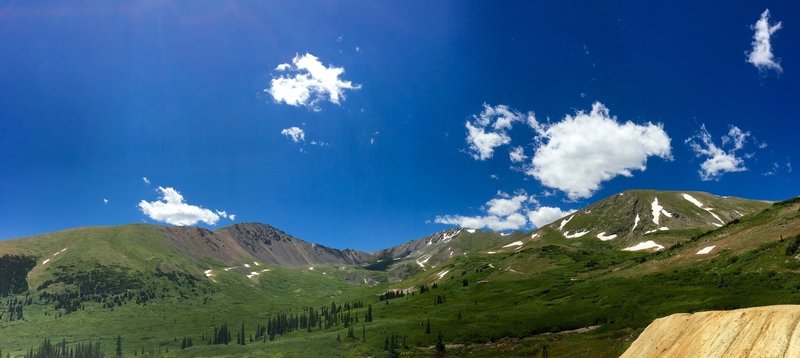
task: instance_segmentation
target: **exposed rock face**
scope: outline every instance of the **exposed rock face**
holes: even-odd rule
[[[206,229],[195,227],[164,226],[160,228],[171,245],[181,252],[198,262],[202,262],[206,258],[213,258],[223,262],[228,265],[234,265],[248,256],[248,253],[233,239]]]
[[[660,357],[800,357],[800,305],[777,305],[725,311],[713,311],[690,314],[676,314],[658,319],[649,325],[621,357],[625,358]]]
[[[432,234],[419,239],[413,240],[394,247],[378,251],[375,255],[378,257],[387,257],[393,259],[405,258],[411,256],[416,253],[418,254],[429,250],[431,246],[441,243],[446,243],[457,237],[457,235],[463,231],[462,229],[450,229]]]
[[[218,230],[215,234],[230,238],[239,244],[243,249],[256,258],[268,264],[285,266],[334,265],[349,265],[365,263],[370,260],[371,255],[361,251],[349,249],[341,250],[310,243],[293,237],[269,225],[254,223],[244,223],[234,225]]]

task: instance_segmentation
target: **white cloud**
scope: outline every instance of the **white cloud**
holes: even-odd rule
[[[524,194],[520,194],[509,198],[503,198],[503,197],[492,199],[486,203],[486,211],[490,214],[497,216],[508,216],[520,210],[523,203],[529,198]]]
[[[509,154],[510,160],[515,163],[517,163],[522,162],[528,158],[526,154],[524,152],[524,148],[520,146],[519,146],[512,148]]]
[[[108,204],[109,200],[107,198],[103,198],[103,200],[104,204]]]
[[[434,222],[441,224],[456,225],[463,228],[479,229],[485,227],[495,231],[510,230],[516,230],[527,226],[527,220],[521,212],[523,208],[523,204],[529,198],[523,192],[512,197],[500,192],[497,197],[488,201],[483,209],[488,215],[480,216],[472,216],[452,215],[436,216]]]
[[[632,176],[632,171],[636,170],[645,171],[648,157],[655,156],[666,159],[671,159],[670,138],[660,124],[648,123],[641,125],[630,122],[619,123],[615,116],[610,116],[608,108],[599,102],[595,102],[590,113],[579,111],[573,116],[567,114],[562,121],[551,124],[529,123],[538,133],[534,141],[535,149],[531,163],[526,172],[548,187],[558,189],[566,193],[571,200],[589,197],[600,188],[601,183],[619,176]]]
[[[453,215],[437,216],[434,221],[440,224],[456,225],[463,228],[478,229],[486,227],[494,231],[511,230],[516,230],[526,226],[527,220],[524,215],[518,213],[514,213],[504,218],[491,215],[487,216],[467,216]]]
[[[228,218],[232,221],[235,221],[236,215],[234,214],[229,214]]]
[[[514,122],[520,122],[525,120],[526,116],[519,112],[512,110],[507,106],[503,105],[491,106],[484,103],[482,112],[478,115],[473,115],[473,121],[466,121],[467,135],[467,142],[473,158],[477,160],[484,160],[492,158],[495,150],[498,146],[509,144],[511,140],[507,133],[512,127]]]
[[[528,218],[532,224],[538,228],[542,227],[576,211],[569,209],[565,211],[560,208],[554,207],[543,206],[538,208],[527,213]]]
[[[286,63],[278,65],[275,70],[287,73],[271,80],[270,87],[263,90],[273,96],[274,102],[287,104],[293,106],[305,106],[315,111],[320,111],[319,103],[327,100],[338,105],[344,98],[344,90],[360,90],[360,85],[338,78],[345,72],[343,67],[324,66],[315,55],[308,53],[304,55],[296,55],[292,60],[292,64]]]
[[[281,134],[285,136],[291,140],[292,141],[296,143],[303,141],[305,141],[305,133],[301,128],[297,127],[292,127],[281,130]]]
[[[142,177],[143,181],[145,185],[149,185],[151,184],[150,180],[146,177]]]
[[[767,8],[761,15],[760,19],[751,27],[754,31],[752,46],[751,50],[747,55],[747,62],[751,63],[760,70],[774,69],[778,72],[782,72],[782,67],[775,58],[772,52],[772,47],[770,42],[770,38],[774,33],[782,28],[782,22],[770,26],[769,21],[769,11]]]
[[[574,212],[574,210],[565,211],[559,208],[549,207],[540,207],[537,199],[521,191],[512,196],[499,191],[497,197],[488,201],[482,208],[486,215],[469,216],[453,215],[436,216],[434,222],[441,224],[456,225],[463,228],[479,229],[484,227],[496,231],[521,229],[527,227],[529,221],[538,228],[559,218]],[[536,206],[536,209],[531,209],[530,206]]]
[[[712,137],[703,124],[698,132],[693,136],[686,139],[685,141],[691,148],[697,157],[705,157],[706,159],[700,166],[699,172],[702,180],[706,181],[713,180],[718,180],[723,174],[731,172],[740,172],[748,170],[744,164],[744,158],[750,155],[738,156],[736,152],[743,148],[746,138],[750,136],[750,132],[744,132],[735,126],[730,126],[727,134],[722,137],[722,142],[721,146],[717,146],[713,141]]]
[[[485,160],[493,157],[494,150],[496,147],[510,143],[510,138],[506,133],[487,132],[485,128],[473,126],[470,122],[466,122],[466,127],[468,130],[467,142],[469,143],[473,158],[477,160]]]
[[[165,188],[159,186],[157,190],[161,192],[162,197],[158,200],[150,202],[143,200],[138,205],[141,211],[152,220],[163,222],[173,225],[180,226],[194,225],[199,222],[203,222],[210,225],[215,225],[221,217],[210,210],[198,206],[192,205],[185,202],[183,197],[176,189],[169,187]]]
[[[229,215],[226,211],[223,211],[215,210],[216,214],[221,217],[226,219],[229,218]],[[230,216],[234,216],[235,218],[235,215],[231,214]]]

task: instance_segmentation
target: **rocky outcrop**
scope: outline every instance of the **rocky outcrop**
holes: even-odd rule
[[[647,327],[622,356],[622,358],[665,357],[800,357],[800,305],[778,305],[725,311],[712,311],[689,314],[677,314],[657,319]]]
[[[219,230],[215,233],[223,237],[229,237],[251,255],[267,264],[283,266],[343,265],[350,265],[366,263],[371,259],[371,255],[361,251],[349,249],[341,250],[307,242],[293,237],[271,226],[257,223],[244,223],[233,225]]]

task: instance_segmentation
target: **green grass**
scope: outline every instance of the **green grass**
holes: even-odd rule
[[[114,337],[121,335],[126,356],[142,350],[155,356],[178,357],[351,357],[356,356],[389,357],[382,347],[387,336],[401,334],[408,345],[400,350],[405,356],[432,356],[437,333],[441,331],[451,354],[477,356],[539,356],[545,345],[551,357],[611,357],[620,355],[653,319],[674,313],[778,304],[800,303],[800,262],[785,253],[790,240],[780,241],[778,233],[797,228],[799,203],[785,203],[742,218],[739,222],[704,235],[700,230],[686,230],[687,242],[658,254],[621,252],[614,244],[593,239],[566,239],[552,228],[541,230],[542,238],[527,243],[520,251],[485,254],[485,246],[471,246],[469,255],[459,255],[400,282],[364,286],[363,279],[385,280],[387,272],[354,267],[285,268],[261,266],[272,270],[248,280],[240,270],[224,271],[222,262],[195,262],[176,253],[147,225],[72,230],[62,234],[41,236],[41,245],[16,241],[0,248],[6,252],[24,252],[45,258],[68,244],[70,249],[46,268],[38,267],[31,273],[33,288],[56,275],[47,269],[69,264],[83,269],[99,263],[129,268],[160,293],[145,306],[129,303],[109,309],[88,301],[83,311],[55,316],[53,307],[34,295],[33,303],[25,308],[25,321],[0,321],[0,350],[21,355],[47,335],[55,341],[99,340],[108,353],[114,350]],[[243,345],[206,345],[200,338],[225,321],[235,332],[242,322],[249,333],[277,312],[299,313],[306,306],[318,307],[354,301],[373,305],[374,322],[363,323],[364,308],[356,309],[355,341],[346,340],[347,329],[341,326],[309,332],[298,330],[269,342],[254,342]],[[378,295],[388,289],[436,284],[430,291],[379,302]],[[171,268],[200,277],[195,287],[151,274],[157,268]],[[697,247],[727,240],[752,244],[727,247],[705,258],[690,255]],[[180,351],[180,339],[192,336],[196,346]],[[213,267],[217,283],[204,278],[202,269]],[[366,327],[366,342],[361,341],[361,328]],[[444,303],[437,304],[437,296],[444,296]],[[0,311],[8,299],[0,298]],[[438,272],[449,271],[440,279]],[[430,321],[430,334],[424,330]]]

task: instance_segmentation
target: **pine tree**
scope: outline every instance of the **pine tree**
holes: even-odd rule
[[[444,354],[446,349],[444,344],[443,341],[443,336],[440,330],[438,333],[437,341],[435,346],[436,352],[440,354]]]
[[[341,342],[340,334],[338,332],[337,335],[337,342]]]
[[[373,318],[372,313],[372,305],[370,304],[369,303],[367,312],[365,315],[365,322],[372,322]]]
[[[123,356],[122,351],[122,346],[121,337],[119,334],[116,339],[116,356],[117,358],[121,358]]]
[[[362,326],[362,342],[366,342],[366,336],[365,332],[366,328],[365,326],[366,325]]]
[[[430,321],[428,318],[426,326],[425,331],[426,334],[430,334]]]

